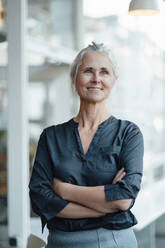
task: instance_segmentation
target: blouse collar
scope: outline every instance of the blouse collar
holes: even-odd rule
[[[107,118],[107,119],[100,123],[98,127],[99,129],[102,128],[113,121],[115,118],[112,114],[111,116]],[[68,122],[71,126],[76,128],[77,127],[79,126],[79,122],[76,122],[72,117]]]

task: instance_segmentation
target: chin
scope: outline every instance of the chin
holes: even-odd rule
[[[93,103],[97,103],[102,102],[106,99],[105,98],[99,97],[91,97],[89,98],[90,97],[82,99],[85,100],[86,102]]]
[[[80,100],[91,103],[95,103],[99,102],[97,103],[105,101],[107,97],[106,96],[105,94],[80,94],[82,93],[79,94]]]

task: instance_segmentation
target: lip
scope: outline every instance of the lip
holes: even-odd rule
[[[91,89],[102,90],[102,88],[98,87],[87,87],[87,89]]]

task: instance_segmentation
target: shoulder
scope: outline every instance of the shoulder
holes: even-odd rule
[[[124,144],[127,143],[127,144],[132,143],[136,143],[138,142],[143,143],[144,141],[142,130],[139,124],[138,124],[133,121],[126,119],[124,119],[116,118],[117,123],[119,132],[120,139],[122,140]]]
[[[62,133],[64,129],[68,127],[70,123],[70,118],[69,120],[61,123],[57,123],[53,125],[48,126],[43,129],[41,134],[43,133],[47,136],[48,134],[48,136],[52,134],[56,134],[54,133],[58,132],[62,131]]]
[[[126,133],[134,132],[138,132],[142,133],[142,131],[140,125],[136,123],[133,121],[126,119],[122,119],[115,117],[118,123],[118,124],[122,130]]]

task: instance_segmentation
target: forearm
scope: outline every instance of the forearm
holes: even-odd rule
[[[131,199],[123,200],[116,200],[109,202],[107,202],[105,197],[104,186],[97,186],[91,187],[85,186],[71,185],[68,187],[68,191],[65,197],[66,200],[71,200],[69,201],[75,202],[88,207],[91,208],[92,208],[98,211],[106,213],[111,213],[126,209],[126,203],[128,206],[128,202],[129,200],[131,204]]]
[[[96,186],[92,187],[84,186],[80,186],[71,184],[68,188],[67,194],[65,195],[64,199],[69,200],[73,202],[75,202],[87,207],[94,209],[94,210],[106,213],[111,213],[119,211],[119,210],[113,202],[111,203],[106,201],[104,190],[104,186]]]
[[[76,203],[70,202],[69,204],[57,214],[57,217],[64,218],[72,218],[76,219],[81,218],[93,218],[100,217],[106,214],[98,211],[81,205]]]

